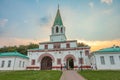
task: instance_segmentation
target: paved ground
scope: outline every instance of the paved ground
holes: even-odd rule
[[[63,72],[63,73],[60,79],[61,80],[86,80],[84,78],[75,71],[73,70],[66,70],[64,71]]]

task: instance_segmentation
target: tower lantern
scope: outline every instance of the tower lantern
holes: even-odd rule
[[[65,30],[65,28],[63,24],[62,19],[60,13],[59,6],[58,4],[58,8],[56,16],[52,27],[52,32],[51,30],[52,34],[50,36],[50,40],[51,42],[55,42],[66,41]]]

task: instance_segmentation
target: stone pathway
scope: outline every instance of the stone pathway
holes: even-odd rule
[[[60,79],[61,80],[86,80],[84,78],[75,71],[73,70],[66,70],[64,71],[63,72],[63,73]]]

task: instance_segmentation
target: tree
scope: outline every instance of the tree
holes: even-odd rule
[[[82,43],[77,43],[77,46],[80,47],[87,47],[88,45],[84,43],[80,42]]]
[[[0,52],[12,52],[17,51],[23,54],[27,54],[27,50],[29,49],[38,48],[40,46],[37,44],[30,43],[29,45],[21,45],[17,47],[18,46],[7,46],[9,47],[4,46],[3,48],[0,48]]]
[[[29,49],[38,48],[40,46],[37,44],[30,43],[27,48]]]

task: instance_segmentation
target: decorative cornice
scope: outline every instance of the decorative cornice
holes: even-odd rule
[[[91,49],[87,47],[85,48],[70,48],[60,49],[62,48],[58,49],[60,48],[56,49],[50,49],[38,50],[40,49],[36,50],[28,50],[28,52],[49,52],[60,51],[64,51],[77,50],[86,50]]]
[[[43,42],[38,44],[48,44],[59,43],[64,43],[73,42],[77,42],[77,40],[68,40],[66,41],[55,42]]]

